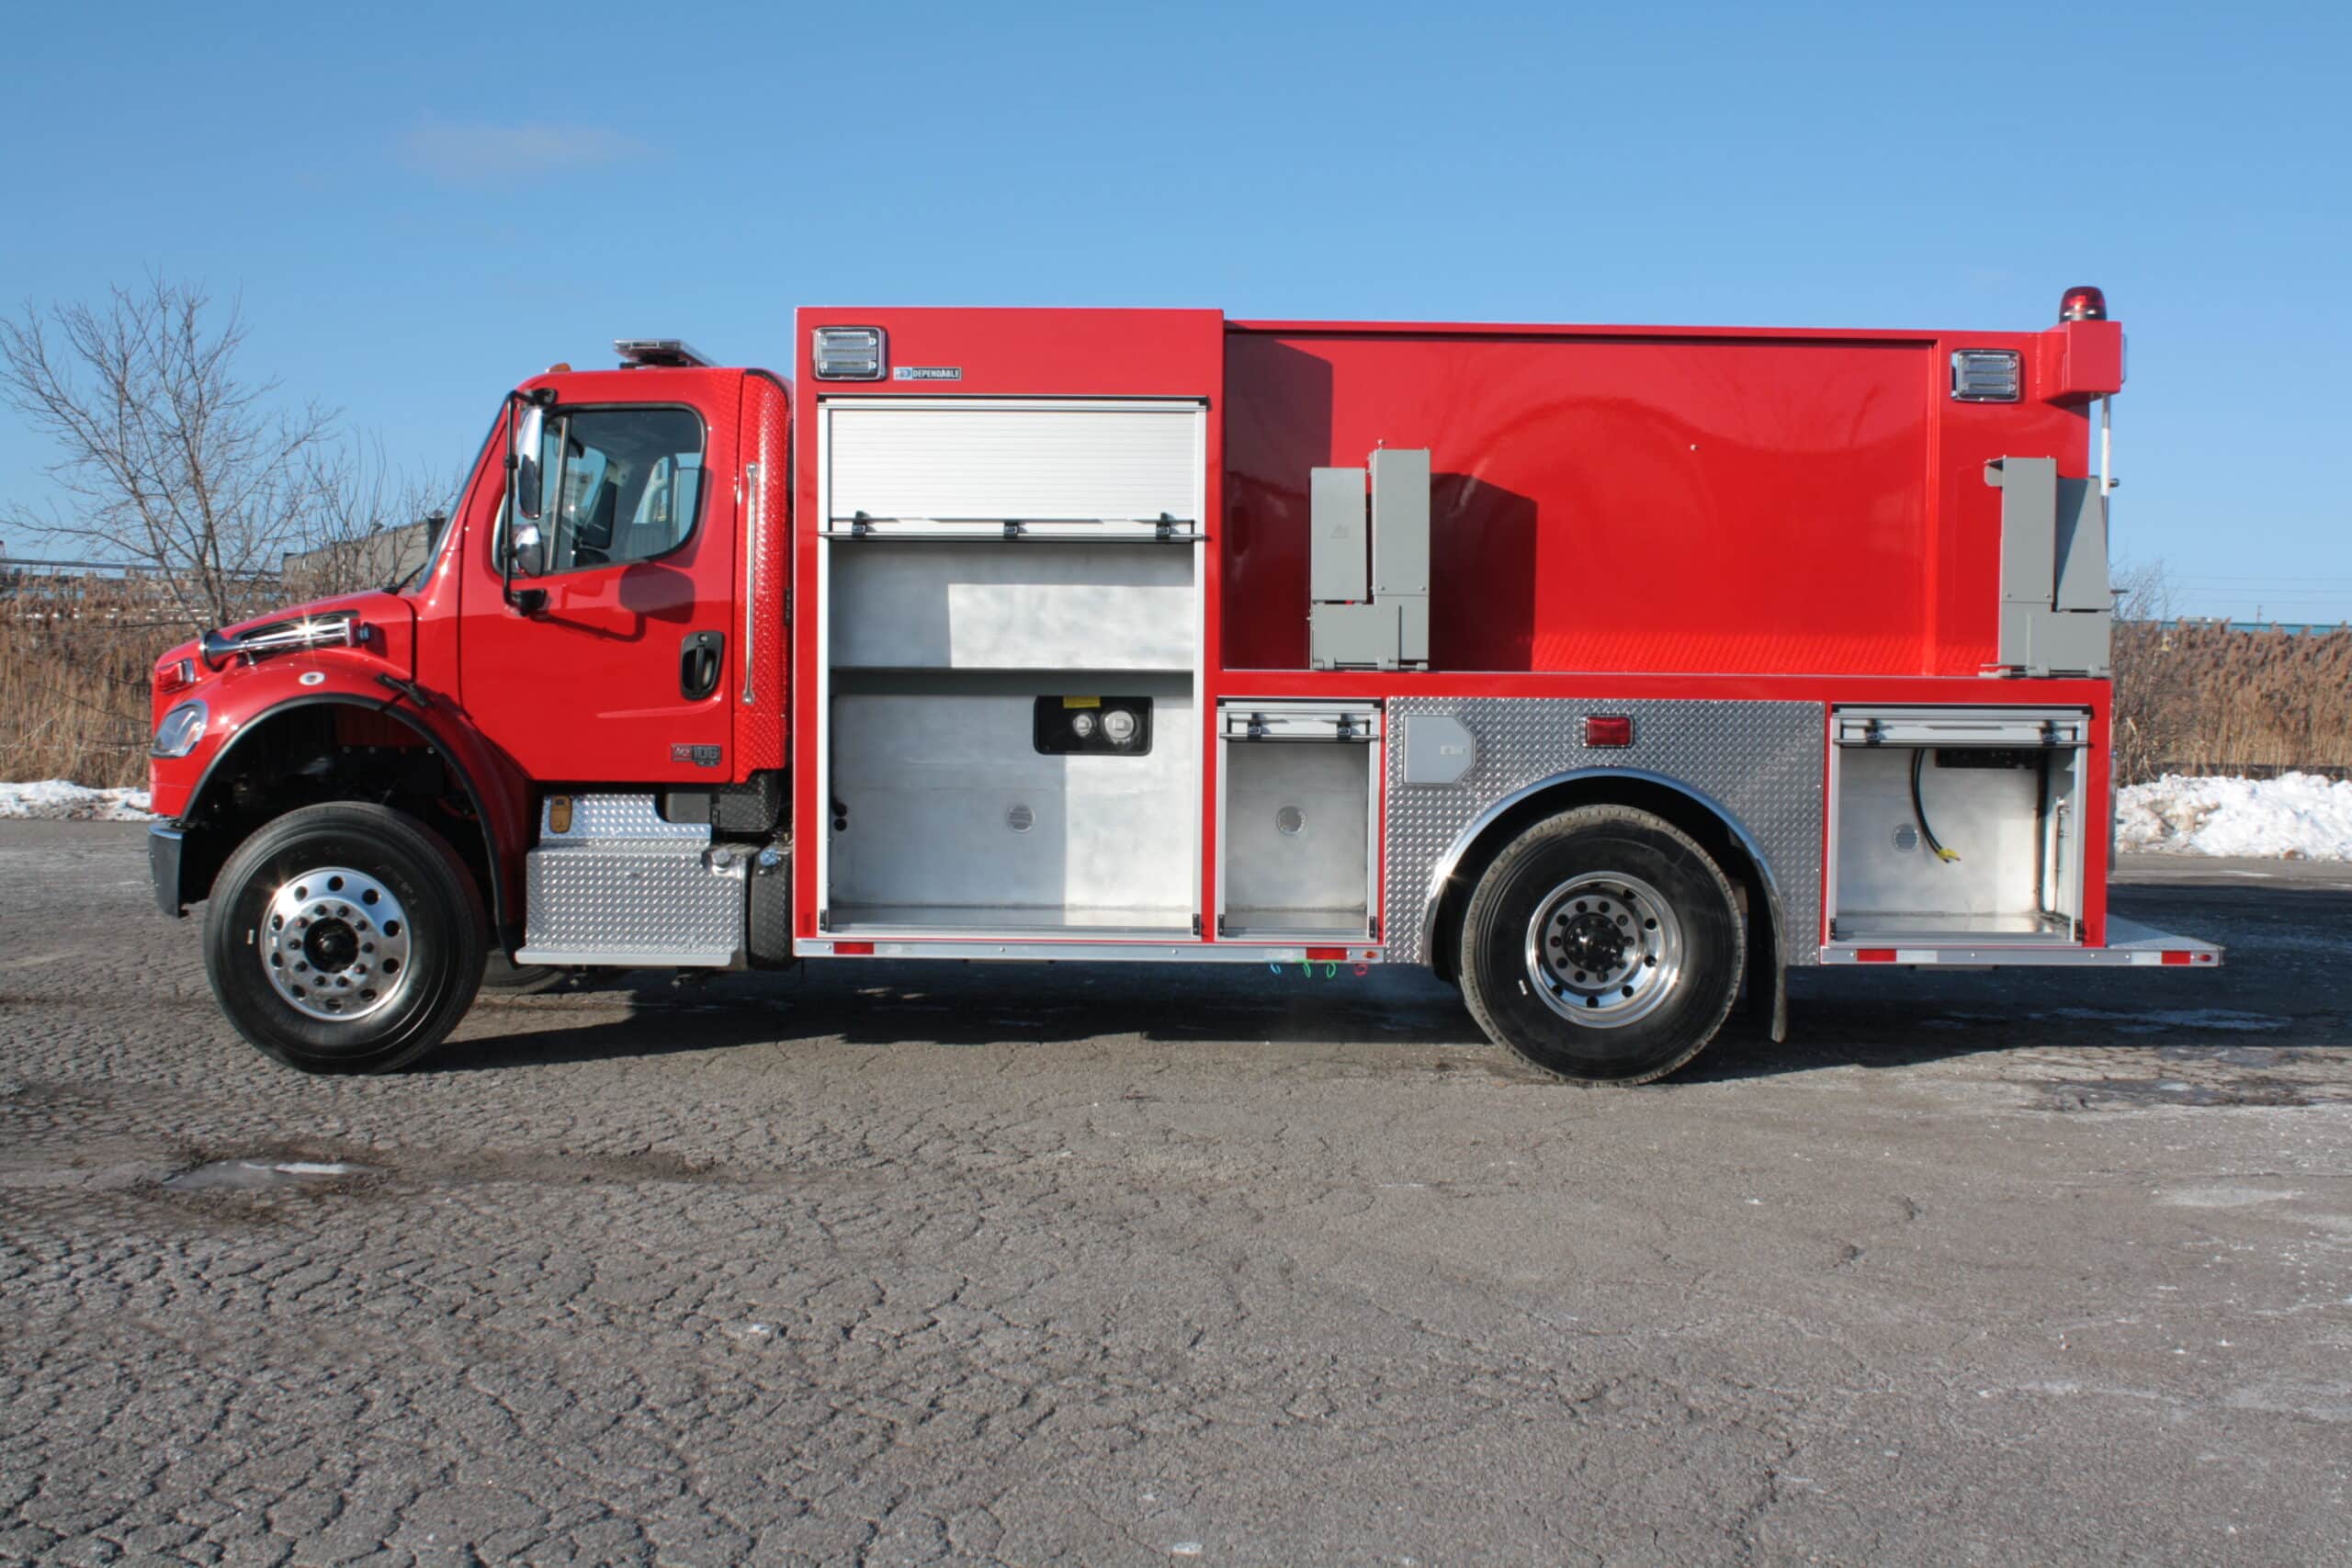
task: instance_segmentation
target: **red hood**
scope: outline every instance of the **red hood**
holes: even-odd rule
[[[222,628],[223,635],[234,637],[279,623],[351,612],[364,624],[384,630],[388,643],[405,649],[414,619],[413,610],[406,599],[381,590],[367,590],[322,599],[273,611]]]
[[[364,640],[352,648],[265,655],[265,664],[286,659],[363,660],[405,680],[414,672],[414,608],[406,599],[387,592],[373,590],[334,596],[276,610],[222,628],[221,635],[232,639],[270,626],[308,618],[351,613],[363,629]],[[208,667],[201,657],[201,640],[190,640],[169,649],[155,661],[153,692],[155,718],[212,682],[243,668],[243,661],[232,659],[217,667]],[[188,684],[178,683],[175,667],[185,660],[194,678]]]

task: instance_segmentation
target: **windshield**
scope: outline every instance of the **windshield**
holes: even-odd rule
[[[473,462],[460,474],[456,492],[447,505],[430,513],[421,521],[426,531],[425,545],[416,566],[387,585],[389,592],[406,593],[414,590],[428,573],[447,537],[450,519],[458,513],[474,477],[498,433],[505,413],[503,400],[500,412],[493,419]]]

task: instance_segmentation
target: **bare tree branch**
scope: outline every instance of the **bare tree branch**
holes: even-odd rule
[[[60,457],[45,470],[63,502],[43,513],[17,503],[0,513],[10,530],[72,542],[77,553],[153,569],[181,619],[192,626],[217,626],[252,614],[277,595],[274,576],[287,554],[347,545],[414,515],[401,513],[416,486],[390,472],[379,447],[350,435],[336,411],[311,401],[288,407],[275,380],[243,378],[237,367],[248,330],[237,301],[218,309],[200,287],[175,284],[157,274],[138,288],[112,288],[103,302],[73,302],[0,320],[0,398],[54,442]]]

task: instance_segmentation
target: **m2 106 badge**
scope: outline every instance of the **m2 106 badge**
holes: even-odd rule
[[[669,751],[672,762],[688,763],[699,767],[718,767],[722,760],[723,747],[714,744],[673,743]]]

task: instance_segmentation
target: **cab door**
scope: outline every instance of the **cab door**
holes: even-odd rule
[[[545,410],[537,570],[515,574],[510,604],[500,569],[513,500],[494,486],[467,539],[459,659],[461,703],[475,724],[537,781],[571,784],[717,783],[730,776],[735,705],[729,693],[740,678],[738,496],[734,483],[738,372],[645,370],[555,378],[559,401]]]

